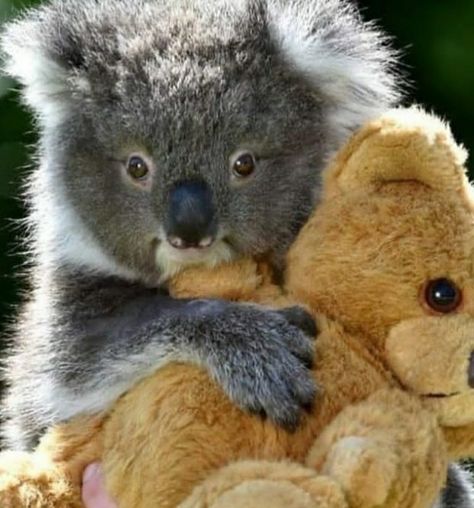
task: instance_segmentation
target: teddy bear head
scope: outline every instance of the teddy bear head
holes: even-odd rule
[[[338,322],[349,332],[358,336],[394,373],[401,385],[425,398],[439,412],[443,425],[459,426],[474,422],[474,195],[465,174],[466,151],[454,141],[448,127],[438,119],[416,108],[391,111],[362,128],[339,153],[325,174],[321,206],[303,229],[289,255],[287,287],[299,301],[306,303],[315,313],[321,313]]]

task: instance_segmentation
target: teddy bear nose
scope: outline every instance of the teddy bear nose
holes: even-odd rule
[[[471,354],[470,358],[468,374],[469,386],[472,388],[474,388],[474,350]]]

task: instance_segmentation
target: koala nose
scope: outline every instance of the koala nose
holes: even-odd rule
[[[213,200],[212,191],[205,182],[198,180],[178,182],[171,190],[169,197],[168,211],[165,221],[165,230],[168,241],[175,248],[184,249],[192,247],[197,248],[209,247],[214,241],[217,229],[216,215]]]
[[[472,352],[470,358],[468,373],[468,377],[469,385],[471,388],[474,388],[474,352]]]

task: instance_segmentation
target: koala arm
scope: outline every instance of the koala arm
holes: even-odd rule
[[[445,482],[447,466],[446,444],[441,430],[434,415],[424,408],[419,399],[397,389],[384,389],[378,391],[362,402],[345,408],[323,431],[314,444],[307,458],[307,465],[339,481],[345,491],[351,507],[373,507],[378,506],[391,507],[406,506],[422,508],[433,505]]]
[[[141,379],[170,362],[190,362],[206,369],[234,403],[247,410],[268,415],[274,422],[289,428],[297,425],[302,407],[309,405],[315,394],[314,384],[308,368],[313,360],[313,341],[295,320],[284,311],[274,311],[251,305],[212,299],[176,299],[163,292],[119,279],[57,271],[40,292],[50,292],[45,301],[54,303],[42,304],[43,295],[35,296],[30,306],[26,308],[22,330],[28,331],[28,341],[21,337],[21,346],[12,358],[8,369],[10,386],[6,401],[7,422],[3,430],[9,447],[18,449],[33,448],[43,429],[81,414],[94,414],[107,408],[122,394]],[[295,389],[293,380],[295,376],[303,380]]]

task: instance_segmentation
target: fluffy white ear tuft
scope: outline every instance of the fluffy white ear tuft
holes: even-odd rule
[[[326,109],[329,133],[336,149],[356,129],[368,120],[377,116],[388,108],[397,103],[400,98],[401,78],[397,83],[395,70],[397,58],[396,52],[390,49],[387,38],[371,23],[363,22],[354,5],[345,0],[268,0],[270,27],[278,47],[287,64],[304,77],[314,86],[315,94],[322,99],[322,104]]]
[[[64,120],[70,108],[70,101],[71,95],[68,80],[68,70],[57,61],[44,46],[42,36],[38,33],[40,24],[29,20],[23,20],[9,24],[1,37],[1,44],[3,67],[5,73],[18,80],[23,87],[22,95],[27,105],[31,107],[36,114],[42,126],[56,126]]]

